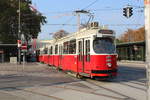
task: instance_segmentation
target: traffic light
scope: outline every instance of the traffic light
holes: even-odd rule
[[[123,16],[125,16],[127,18],[131,17],[133,14],[133,7],[127,7],[123,8]]]
[[[127,17],[127,8],[123,8],[123,16]]]
[[[131,7],[127,8],[129,9],[129,16],[130,18],[133,14],[133,8]]]

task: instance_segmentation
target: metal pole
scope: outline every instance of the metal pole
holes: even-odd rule
[[[144,0],[145,10],[145,29],[146,35],[145,33],[146,43],[146,62],[147,76],[147,100],[150,100],[150,0]]]
[[[89,12],[85,10],[76,10],[75,12],[77,16],[77,20],[78,32],[80,29],[80,14],[89,14]]]
[[[19,1],[19,8],[18,12],[19,10],[18,15],[19,13],[18,20],[18,39],[20,39],[21,27],[21,23],[20,25],[21,21],[20,23],[21,18],[21,14],[20,10],[21,12],[20,7],[20,0]],[[18,59],[20,65],[21,63],[21,49],[22,48],[18,47]]]
[[[22,70],[24,73],[25,65],[25,52],[23,52],[23,70]]]
[[[78,26],[77,24],[78,28],[78,32],[80,29],[80,13],[77,13],[77,22]]]

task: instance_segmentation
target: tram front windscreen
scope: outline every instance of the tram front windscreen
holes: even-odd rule
[[[109,53],[110,54],[115,53],[115,47],[114,42],[112,38],[96,38],[95,40],[94,38],[93,44],[93,48],[95,52],[96,53],[100,54],[101,53]]]

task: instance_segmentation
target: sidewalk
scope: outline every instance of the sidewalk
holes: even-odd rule
[[[142,61],[119,61],[117,62],[118,66],[130,66],[135,67],[133,66],[141,68],[146,68],[146,63]]]
[[[145,64],[147,62],[143,61],[132,61],[126,60],[117,61],[120,63],[127,63],[140,64]]]

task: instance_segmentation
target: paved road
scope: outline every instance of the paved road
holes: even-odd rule
[[[119,63],[119,74],[117,78],[112,80],[106,81],[99,81],[93,80],[86,78],[82,80],[78,79],[75,78],[62,72],[59,72],[52,68],[44,64],[34,63],[29,63],[24,66],[24,70],[22,65],[11,64],[5,63],[7,64],[0,64],[0,100],[146,100],[146,84],[145,86],[146,78],[144,64],[125,64]]]

